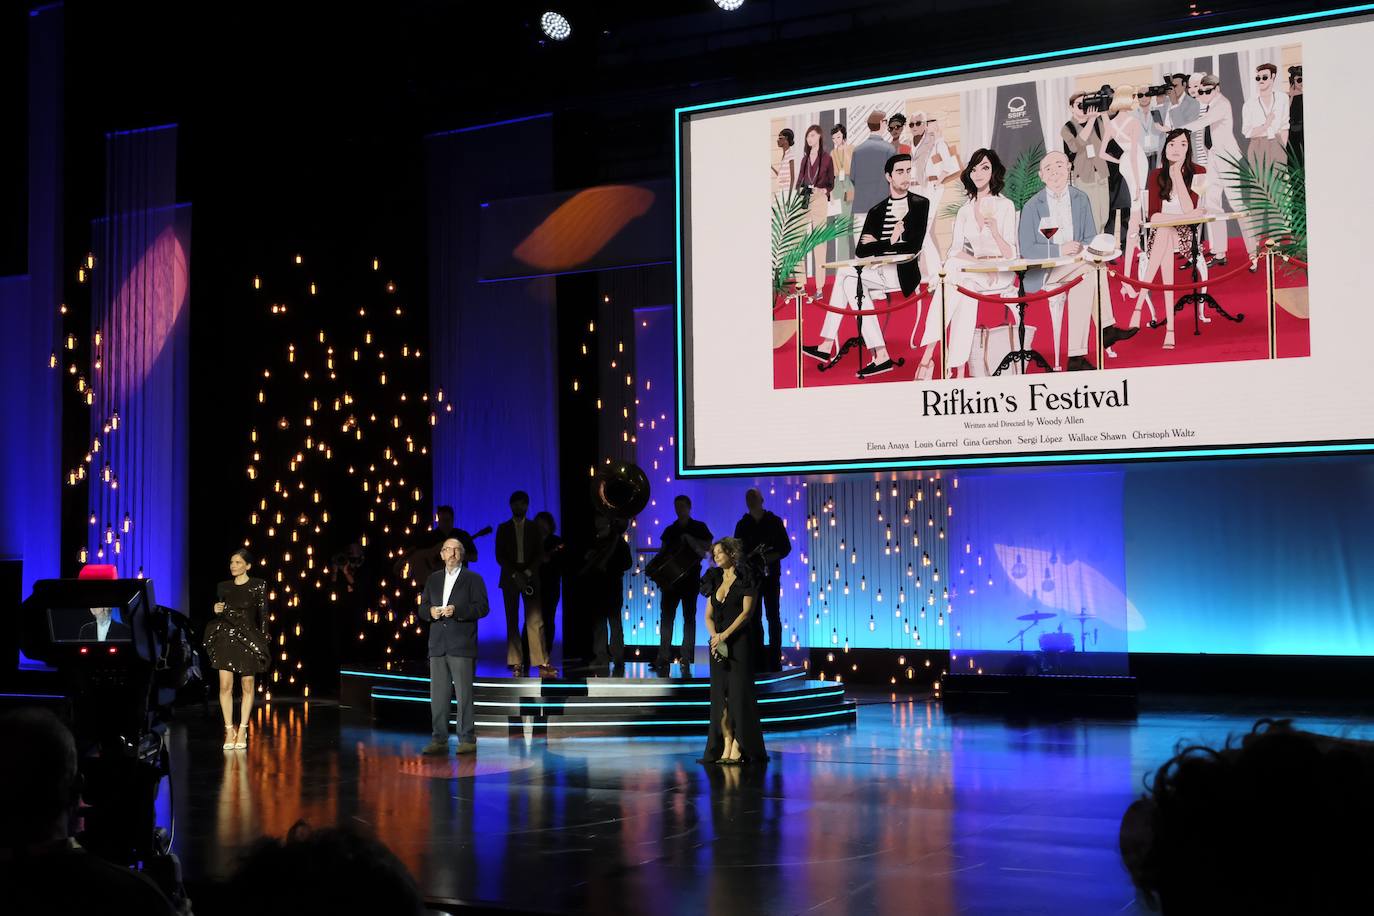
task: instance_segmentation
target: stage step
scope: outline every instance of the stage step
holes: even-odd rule
[[[706,729],[709,705],[709,679],[705,677],[571,677],[552,679],[502,677],[479,673],[475,681],[474,700],[477,725],[482,733],[530,734],[691,733]],[[846,699],[843,685],[807,679],[804,669],[788,669],[782,672],[756,676],[761,718],[766,731],[801,729],[856,721],[856,704]],[[342,694],[348,705],[369,709],[374,717],[422,728],[429,722],[429,680],[419,674],[344,670]]]

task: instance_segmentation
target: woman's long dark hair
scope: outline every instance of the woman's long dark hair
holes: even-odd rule
[[[757,577],[740,540],[732,537],[724,537],[712,544],[711,554],[713,558],[715,547],[719,546],[733,561],[737,581],[745,588],[752,587]],[[724,572],[721,567],[712,565],[706,572],[701,587],[701,594],[711,596],[720,585]]]
[[[1183,178],[1186,185],[1191,183],[1196,171],[1192,158],[1191,135],[1189,131],[1183,128],[1175,128],[1169,131],[1160,150],[1161,163],[1157,179],[1157,183],[1161,196],[1161,200],[1171,200],[1173,196],[1173,184],[1171,174],[1172,165],[1167,159],[1165,151],[1170,142],[1181,136],[1187,139],[1184,158],[1181,167]]]
[[[980,148],[971,155],[966,166],[960,175],[961,182],[970,200],[977,200],[977,189],[971,177],[972,170],[985,159],[990,162],[992,171],[987,191],[992,195],[999,195],[1005,186],[1006,169],[994,149]]]
[[[810,150],[809,137],[814,130],[817,136],[816,149],[817,155],[825,153],[824,135],[820,124],[813,124],[805,130],[803,143],[804,147],[803,152],[803,156],[809,156]]]

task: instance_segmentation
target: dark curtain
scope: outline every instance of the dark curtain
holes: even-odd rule
[[[552,119],[546,116],[427,137],[430,277],[430,360],[432,388],[443,392],[444,401],[436,404],[432,443],[435,505],[453,505],[457,526],[472,532],[509,518],[508,497],[517,488],[530,493],[530,514],[546,509],[559,514],[556,336],[553,279],[478,283],[478,211],[489,200],[546,192],[552,188]],[[474,567],[486,579],[495,611],[480,629],[483,644],[505,642],[492,537],[477,541],[480,560]]]

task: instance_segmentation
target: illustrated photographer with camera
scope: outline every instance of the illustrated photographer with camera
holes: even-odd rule
[[[1069,119],[1062,128],[1063,151],[1071,166],[1074,185],[1088,197],[1095,227],[1104,226],[1107,217],[1109,168],[1103,153],[1105,148],[1104,125],[1108,105],[1090,108],[1089,93],[1079,91],[1068,98]]]

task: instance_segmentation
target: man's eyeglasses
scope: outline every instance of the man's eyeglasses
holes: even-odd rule
[[[1266,73],[1262,73],[1255,76],[1255,81],[1260,82],[1267,81],[1271,79],[1270,75]]]
[[[1216,90],[1213,88],[1202,88],[1198,90],[1198,95],[1211,95]]]

